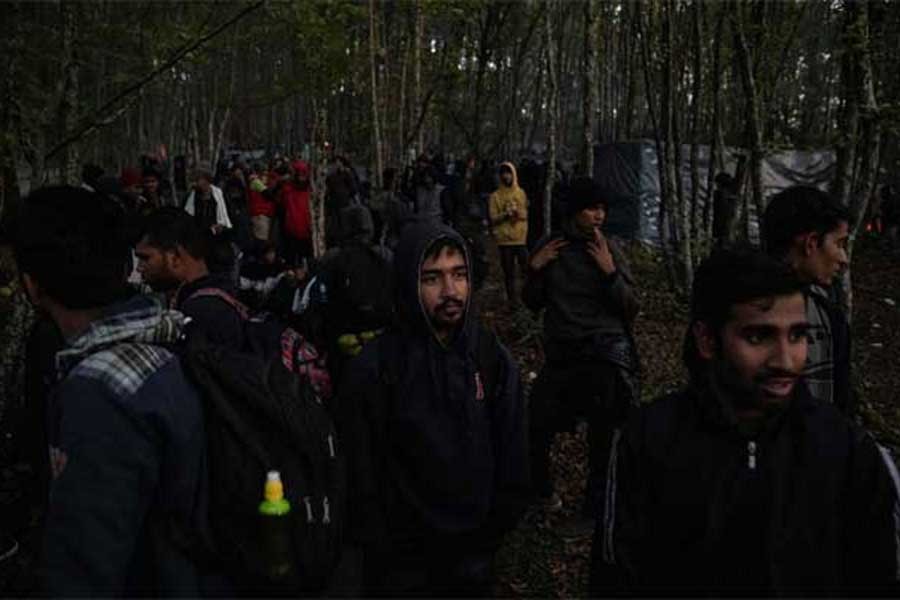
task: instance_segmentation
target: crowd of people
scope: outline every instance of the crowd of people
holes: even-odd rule
[[[46,470],[42,583],[50,595],[268,595],[284,590],[231,568],[211,526],[223,501],[211,484],[241,461],[226,464],[213,403],[248,381],[260,356],[309,393],[334,428],[324,428],[328,451],[313,460],[285,460],[284,473],[314,471],[305,486],[321,475],[316,460],[344,460],[331,489],[346,489],[345,503],[297,490],[302,482],[284,478],[284,490],[315,552],[331,555],[322,529],[331,525],[343,550],[319,592],[335,595],[472,597],[493,595],[495,553],[527,511],[557,512],[562,504],[549,464],[553,437],[585,419],[589,431],[588,488],[570,533],[593,536],[589,595],[897,595],[900,572],[900,478],[890,454],[857,424],[850,361],[851,328],[830,287],[848,263],[849,212],[833,197],[815,188],[795,186],[772,196],[762,222],[763,249],[720,243],[696,270],[682,354],[690,379],[678,392],[641,404],[641,363],[632,329],[640,310],[637,282],[622,245],[604,232],[617,195],[585,176],[557,189],[551,235],[540,237],[544,212],[533,169],[522,183],[513,162],[481,168],[472,160],[446,165],[425,155],[407,170],[385,169],[380,190],[365,186],[346,158],[333,159],[324,182],[324,256],[315,255],[311,168],[299,159],[247,166],[236,160],[218,176],[200,165],[183,203],[164,185],[158,169],[126,170],[116,182],[86,168],[83,186],[39,188],[23,201],[15,226],[14,251],[24,290],[41,315],[28,340],[29,402],[41,423],[30,429],[50,450],[34,460]],[[517,362],[501,340],[481,323],[475,293],[486,277],[488,237],[498,246],[508,304],[543,316],[544,363],[526,398]],[[291,420],[302,410],[309,428],[316,413],[298,398],[280,398],[280,409],[243,424],[267,449],[266,420]],[[196,346],[223,362],[247,371],[213,385],[197,378]],[[283,390],[277,376],[266,369],[258,384]],[[301,580],[307,557],[296,544]],[[259,503],[267,474],[259,475]]]

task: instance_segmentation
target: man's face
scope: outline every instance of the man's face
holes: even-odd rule
[[[464,317],[469,295],[469,285],[468,268],[463,254],[456,248],[446,247],[435,257],[425,260],[420,274],[419,289],[421,301],[427,316],[438,333],[448,333],[460,325]]]
[[[211,184],[210,180],[205,177],[198,177],[195,183],[197,190],[203,194],[208,194],[211,189]]]
[[[149,244],[146,236],[136,245],[135,252],[138,259],[137,269],[145,283],[149,285],[154,291],[165,292],[177,288],[181,282],[177,274],[178,268],[178,258],[175,252],[171,251],[161,250]]]
[[[577,229],[587,235],[593,236],[593,232],[597,229],[600,229],[604,225],[606,217],[606,209],[602,204],[598,204],[584,209],[576,213],[575,222]]]
[[[143,178],[142,182],[144,193],[149,194],[156,194],[159,187],[159,180],[155,177],[149,176]]]
[[[718,335],[703,323],[695,324],[694,333],[701,358],[710,361],[713,375],[719,385],[728,392],[738,408],[759,409],[766,405],[784,402],[791,396],[806,363],[808,346],[807,337],[809,326],[806,316],[805,298],[800,292],[792,295],[761,299],[734,305],[731,310],[731,316]]]
[[[803,238],[803,251],[796,268],[804,278],[826,287],[831,285],[835,277],[839,275],[849,264],[848,248],[849,234],[848,222],[841,222],[837,228],[823,236],[813,233],[809,234]]]

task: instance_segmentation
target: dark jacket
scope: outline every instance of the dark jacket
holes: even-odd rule
[[[242,316],[222,298],[209,295],[195,295],[201,290],[208,288],[218,289],[230,295],[235,296],[234,287],[227,277],[212,274],[183,285],[179,290],[176,296],[174,307],[191,319],[190,331],[202,333],[212,344],[223,345],[233,349],[241,349],[244,340]]]
[[[400,326],[365,346],[362,353],[349,365],[341,387],[337,423],[347,448],[350,468],[348,482],[355,540],[377,547],[398,542],[435,546],[448,539],[485,548],[496,548],[502,535],[514,526],[524,510],[528,485],[524,406],[518,370],[508,351],[497,341],[494,397],[484,397],[482,365],[477,364],[479,336],[487,335],[468,308],[462,329],[446,347],[438,340],[419,302],[419,269],[428,245],[444,236],[463,242],[453,230],[436,224],[412,227],[405,233],[395,256],[395,276]]]
[[[538,271],[530,269],[523,291],[523,300],[530,309],[537,311],[546,308],[544,319],[544,340],[549,345],[571,346],[573,342],[583,341],[599,334],[626,335],[639,309],[634,287],[634,281],[624,254],[614,240],[607,238],[617,269],[612,275],[603,274],[587,250],[587,241],[571,234],[557,233],[538,242],[533,252],[535,253],[552,240],[564,237],[570,244],[560,250],[559,257]]]
[[[172,529],[205,532],[207,496],[206,443],[200,398],[189,384],[176,356],[159,344],[173,344],[180,333],[183,316],[166,310],[154,297],[140,296],[111,308],[56,356],[62,379],[50,401],[48,434],[53,475],[45,537],[46,591],[53,596],[91,595],[127,597],[141,595],[196,596],[203,592],[200,572],[170,536]]]
[[[753,430],[742,429],[726,416],[729,408],[712,393],[690,389],[663,398],[634,414],[612,454],[606,505],[594,542],[593,595],[611,592],[602,588],[616,581],[624,582],[625,591],[639,595],[748,595],[869,595],[896,592],[898,569],[898,499],[896,468],[887,453],[831,405],[815,400],[802,385],[787,405],[767,418]]]

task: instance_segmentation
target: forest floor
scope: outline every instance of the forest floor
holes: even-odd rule
[[[867,238],[859,240],[854,259],[854,281],[853,363],[856,388],[861,400],[862,423],[887,447],[900,457],[900,402],[895,391],[900,389],[900,298],[900,252],[885,250],[878,240]],[[509,536],[498,557],[499,578],[495,593],[504,597],[580,597],[586,594],[591,538],[565,539],[558,532],[559,525],[574,514],[585,489],[586,437],[583,431],[558,435],[552,451],[553,467],[564,509],[548,515],[535,508],[530,511],[517,529]],[[682,339],[687,323],[686,301],[669,292],[659,255],[633,245],[628,252],[637,281],[642,310],[634,328],[644,368],[643,400],[648,402],[665,391],[679,387],[685,378],[680,356]],[[505,301],[500,268],[495,249],[491,248],[491,273],[478,299],[484,322],[497,332],[519,362],[526,391],[542,365],[540,322],[524,308],[512,310]],[[9,299],[0,295],[0,332],[6,332],[4,325],[10,306]],[[25,592],[33,582],[33,573],[22,580],[20,571],[14,591]],[[9,254],[0,251],[0,270],[9,275]],[[13,574],[0,572],[0,596],[6,595],[5,579]],[[13,465],[2,464],[3,472],[8,475]],[[4,510],[2,489],[0,485],[0,511]],[[17,566],[25,567],[31,560],[23,560]],[[0,337],[0,347],[9,341]]]
[[[860,400],[861,421],[896,458],[900,458],[900,403],[897,392],[900,388],[900,297],[900,252],[886,250],[879,240],[865,237],[857,243],[853,264],[854,316],[853,327],[853,370],[855,387]],[[576,514],[585,489],[587,439],[584,431],[558,435],[551,454],[558,494],[563,498],[563,510],[548,514],[536,507],[532,508],[518,528],[508,538],[498,557],[499,578],[495,592],[498,596],[556,598],[584,597],[587,589],[591,538],[565,539],[558,530],[561,523]],[[687,301],[670,292],[659,256],[635,245],[628,252],[637,281],[642,308],[635,325],[635,334],[642,361],[644,374],[642,401],[648,402],[666,392],[679,387],[687,379],[681,360],[681,345],[687,325]],[[483,321],[496,332],[519,361],[526,389],[541,368],[540,322],[525,309],[511,310],[507,307],[498,260],[493,256],[490,276],[479,296]]]

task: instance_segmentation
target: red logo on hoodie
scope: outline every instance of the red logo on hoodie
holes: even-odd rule
[[[485,394],[480,372],[475,372],[476,397],[476,401],[483,401],[485,398]]]

